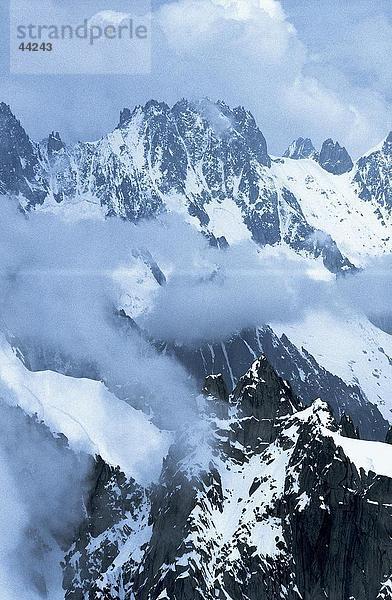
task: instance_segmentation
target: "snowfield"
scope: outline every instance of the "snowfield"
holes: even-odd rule
[[[392,422],[392,337],[370,323],[365,317],[350,311],[340,314],[334,314],[325,311],[308,313],[305,319],[297,322],[282,325],[277,323],[271,325],[275,332],[281,335],[285,333],[292,342],[299,348],[304,348],[313,355],[321,365],[347,382],[359,385],[370,402],[377,405],[386,420]]]
[[[67,437],[71,448],[77,451],[82,451],[92,455],[99,455],[110,465],[119,466],[128,476],[145,485],[159,476],[162,461],[171,442],[171,436],[155,427],[144,413],[135,409],[109,392],[102,383],[86,379],[79,379],[65,376],[51,371],[31,372],[27,370],[3,337],[1,341],[0,356],[0,395],[8,404],[20,406],[28,415],[36,415],[55,433],[62,433]]]
[[[271,168],[278,185],[285,187],[293,193],[299,202],[307,221],[316,228],[329,234],[336,242],[343,253],[357,266],[365,266],[369,257],[381,255],[392,251],[392,216],[388,211],[383,212],[384,220],[380,218],[379,212],[380,208],[375,201],[366,202],[360,199],[352,182],[352,172],[341,175],[335,175],[327,172],[316,162],[311,159],[295,160],[287,158],[274,160]]]

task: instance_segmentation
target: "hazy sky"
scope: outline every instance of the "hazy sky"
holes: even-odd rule
[[[380,141],[391,128],[392,68],[392,3],[388,0],[154,0],[153,5],[153,64],[151,75],[98,76],[94,75],[10,76],[8,70],[8,19],[3,2],[1,20],[0,99],[9,103],[33,138],[43,138],[51,129],[59,130],[67,140],[96,139],[116,125],[120,108],[142,103],[153,97],[172,103],[184,96],[192,98],[206,96],[249,108],[255,115],[268,143],[270,153],[281,154],[294,137],[309,135],[317,146],[328,136],[337,139],[347,147],[355,157]],[[99,0],[100,9],[122,10],[133,3],[127,0]],[[63,0],[49,0],[63,6]],[[68,8],[77,0],[67,0]]]

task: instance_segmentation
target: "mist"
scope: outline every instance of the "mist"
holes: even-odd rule
[[[127,270],[136,260],[132,255],[132,249],[157,233],[158,225],[140,229],[116,219],[99,222],[66,223],[49,215],[32,214],[26,217],[9,207],[4,210],[0,231],[0,289],[0,315],[9,336],[16,340],[14,345],[48,349],[75,363],[90,365],[99,379],[109,380],[119,386],[126,386],[127,401],[137,407],[145,403],[157,417],[161,416],[172,429],[178,423],[193,416],[194,398],[197,394],[183,368],[171,359],[158,353],[116,316],[124,289]]]
[[[174,359],[156,352],[131,322],[117,315],[121,308],[149,336],[157,340],[190,343],[221,340],[242,329],[270,322],[284,323],[300,319],[310,310],[326,309],[334,311],[346,303],[362,310],[361,289],[365,274],[346,278],[340,283],[321,266],[281,249],[267,247],[262,249],[249,240],[223,250],[211,247],[203,235],[176,215],[165,215],[158,219],[134,225],[117,218],[68,222],[55,215],[35,213],[23,215],[12,205],[5,203],[0,230],[0,317],[8,333],[20,343],[53,350],[80,364],[89,365],[96,378],[114,382],[126,389],[127,401],[136,406],[147,404],[155,416],[161,413],[174,424],[193,417],[198,391],[184,369]],[[142,257],[147,251],[165,280],[158,282],[151,267]],[[384,290],[388,288],[383,281],[380,285]]]
[[[138,408],[143,408],[168,429],[174,429],[195,417],[198,390],[183,367],[173,358],[157,352],[147,339],[190,344],[222,340],[244,328],[258,326],[270,322],[285,323],[302,319],[308,311],[325,310],[334,312],[348,308],[365,312],[382,312],[389,302],[390,279],[389,258],[356,275],[337,279],[314,261],[302,258],[287,250],[267,247],[262,249],[249,240],[223,250],[211,247],[203,235],[176,215],[167,215],[135,225],[117,218],[68,222],[55,215],[36,212],[24,216],[14,205],[4,201],[3,219],[0,225],[0,317],[9,338],[16,340],[15,345],[46,349],[86,369],[80,376],[93,376],[108,383],[118,396]],[[118,316],[121,309],[133,320]],[[163,276],[159,281],[156,276],[157,268]]]
[[[26,416],[20,408],[8,406],[0,400],[0,481],[2,492],[0,516],[0,582],[3,598],[10,600],[38,600],[46,597],[52,600],[61,600],[64,596],[60,563],[63,548],[71,543],[72,537],[83,517],[83,493],[87,490],[92,462],[83,454],[76,455],[67,446],[64,440],[54,438],[48,429],[34,418]]]
[[[10,201],[3,199],[0,233],[0,330],[14,346],[26,351],[23,358],[28,367],[34,357],[36,370],[51,368],[74,376],[100,379],[123,401],[145,412],[160,428],[181,432],[186,425],[196,430],[200,419],[200,391],[185,369],[173,358],[156,351],[150,339],[188,344],[222,340],[244,328],[258,326],[268,322],[285,323],[302,319],[308,311],[327,310],[333,313],[349,309],[371,316],[390,313],[391,275],[391,257],[375,260],[363,272],[337,279],[312,259],[299,258],[292,251],[266,247],[261,249],[250,240],[222,250],[211,247],[203,235],[176,215],[165,215],[137,226],[117,218],[68,222],[59,216],[35,212],[24,214]],[[56,444],[43,426],[39,427],[19,409],[0,403],[0,482],[7,493],[2,495],[0,533],[1,585],[11,600],[35,600],[46,596],[54,600],[59,589],[61,544],[80,521],[80,502],[88,477],[88,465],[86,460]],[[137,468],[159,472],[160,465],[147,464],[151,456],[147,451]]]
[[[332,287],[330,282],[317,279],[309,269],[307,261],[275,253],[269,249],[261,250],[249,242],[226,250],[217,256],[217,251],[208,251],[203,265],[190,265],[175,272],[166,286],[160,289],[153,308],[140,319],[144,327],[156,337],[184,343],[211,342],[222,340],[244,328],[257,326],[270,322],[288,322],[303,317],[308,310],[327,305],[331,300],[330,295]]]
[[[345,302],[363,313],[376,325],[388,333],[392,333],[392,255],[374,258],[368,262],[365,269],[357,273],[355,277],[344,278],[338,282],[339,293],[343,296]]]
[[[358,273],[353,277],[345,278],[339,281],[339,288],[348,303],[356,306],[369,316],[382,315],[388,313],[392,313],[392,255],[387,255],[370,260],[364,269]]]

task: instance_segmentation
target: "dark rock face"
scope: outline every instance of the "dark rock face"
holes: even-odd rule
[[[161,478],[158,485],[153,491],[151,515],[152,527],[152,535],[136,580],[137,598],[141,600],[147,600],[168,594],[172,598],[188,600],[195,599],[201,600],[208,595],[208,588],[203,567],[197,558],[201,555],[203,562],[214,549],[214,540],[205,540],[199,545],[193,534],[199,527],[197,512],[205,513],[202,519],[208,528],[209,512],[212,508],[220,510],[222,501],[222,485],[219,473],[212,460],[205,469],[199,467],[187,469],[188,453],[194,451],[193,443],[181,438],[177,445],[173,447],[163,467]],[[182,462],[186,468],[181,468]]]
[[[48,155],[51,155],[50,156],[54,153],[58,152],[64,148],[65,148],[65,146],[61,139],[59,132],[53,132],[49,135],[48,140],[47,147]]]
[[[85,499],[86,518],[79,530],[74,543],[63,560],[65,600],[84,600],[87,594],[90,599],[120,598],[122,593],[125,593],[122,581],[126,576],[131,584],[136,564],[132,554],[140,551],[139,546],[144,538],[148,539],[148,514],[150,506],[147,492],[132,479],[128,479],[119,469],[109,466],[98,456],[95,461],[90,492]],[[120,546],[135,537],[129,553],[124,557],[124,561],[117,566],[113,563],[118,556]]]
[[[284,334],[279,338],[268,326],[244,330],[221,342],[196,346],[162,342],[151,339],[123,309],[116,315],[117,325],[123,328],[125,333],[136,334],[153,345],[156,350],[174,356],[186,369],[206,394],[221,400],[227,399],[229,389],[233,389],[257,356],[263,353],[280,377],[290,382],[296,396],[307,406],[321,396],[329,405],[337,421],[341,420],[344,414],[349,416],[363,439],[384,441],[389,425],[380,412],[379,408],[368,400],[359,386],[345,383],[342,379],[323,368],[305,348],[298,349]],[[104,373],[100,373],[96,365],[83,363],[76,364],[67,356],[62,356],[53,349],[37,348],[33,341],[22,345],[15,339],[13,345],[18,348],[27,367],[32,371],[51,370],[75,377],[87,377],[98,380],[105,380],[107,386],[117,395],[122,397],[116,381],[108,380]],[[164,286],[164,282],[159,276],[160,269],[157,274],[157,282]],[[136,408],[146,409],[146,407],[136,406]],[[126,388],[122,393],[127,396]]]
[[[389,427],[385,440],[386,443],[388,444],[392,444],[392,427]]]
[[[318,160],[319,164],[327,171],[336,175],[340,175],[349,171],[353,168],[353,163],[347,151],[344,147],[340,146],[338,142],[334,143],[332,139],[328,139],[323,143]]]
[[[135,258],[140,258],[144,263],[150,270],[154,278],[159,285],[162,286],[166,284],[166,278],[164,274],[157,263],[154,259],[150,252],[147,249],[143,248],[139,249],[133,251],[132,253]]]
[[[132,115],[131,111],[129,108],[125,108],[120,112],[120,116],[119,125],[120,126],[129,121]]]
[[[0,103],[0,193],[16,196],[22,195],[27,202],[41,203],[47,194],[47,187],[45,181],[39,177],[39,154],[36,146],[32,143],[19,121],[15,118],[7,104]]]
[[[313,356],[304,349],[299,349],[291,343],[287,336],[277,337],[269,327],[245,330],[223,342],[194,348],[183,346],[164,346],[166,351],[175,355],[193,375],[201,386],[208,373],[221,374],[228,387],[234,387],[258,355],[263,352],[276,372],[284,379],[289,381],[296,395],[305,405],[309,405],[317,398],[322,397],[331,407],[336,419],[340,421],[344,414],[350,415],[355,427],[358,428],[363,439],[384,441],[388,425],[377,407],[368,401],[358,386],[348,384],[319,365]]]
[[[288,158],[297,159],[295,160],[310,158],[316,158],[317,154],[312,142],[310,138],[304,138],[300,137],[292,142],[292,143],[285,152],[283,156]]]
[[[214,398],[223,402],[227,402],[229,397],[229,393],[224,379],[221,373],[216,375],[208,375],[205,379],[203,389],[203,393]]]
[[[254,452],[258,449],[263,449],[275,440],[283,417],[287,417],[300,409],[301,404],[294,396],[289,385],[277,375],[264,356],[254,362],[250,370],[241,377],[230,398],[230,403],[237,408],[238,423],[235,424],[236,432],[236,439],[240,439],[242,445]]]
[[[339,425],[340,427],[340,431],[342,436],[354,439],[358,439],[360,438],[358,428],[355,428],[355,426],[350,416],[343,414]]]
[[[377,598],[386,573],[391,572],[391,560],[390,547],[384,535],[379,536],[380,530],[384,528],[390,518],[388,511],[383,504],[392,494],[391,479],[358,469],[335,443],[329,438],[315,440],[313,428],[305,427],[301,434],[292,457],[293,462],[304,459],[311,468],[301,471],[298,482],[300,488],[312,489],[308,504],[304,510],[296,511],[298,496],[289,494],[286,498],[290,524],[287,532],[289,539],[295,539],[293,557],[298,570],[297,584],[303,598],[315,599],[330,598]]]
[[[191,424],[178,436],[165,460],[159,482],[145,491],[118,471],[97,460],[95,482],[87,508],[88,516],[66,558],[64,583],[67,599],[131,600],[295,600],[350,599],[363,600],[389,598],[389,579],[392,569],[391,527],[392,478],[362,468],[363,455],[374,450],[367,443],[342,436],[327,405],[319,399],[303,410],[286,382],[280,378],[262,356],[242,378],[227,401],[229,409],[225,417],[205,414],[205,421]],[[222,393],[222,378],[208,379],[206,401],[214,402],[209,390],[217,389]],[[386,444],[384,452],[392,457],[392,452]]]

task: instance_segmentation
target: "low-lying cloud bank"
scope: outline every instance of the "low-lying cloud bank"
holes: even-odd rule
[[[140,229],[116,219],[105,222],[92,222],[66,223],[50,215],[31,214],[27,218],[12,207],[3,206],[0,230],[0,319],[9,336],[16,338],[16,343],[55,353],[76,363],[89,365],[98,376],[127,387],[131,404],[138,406],[144,401],[156,413],[161,413],[175,425],[177,419],[189,418],[193,408],[192,400],[195,394],[184,370],[170,358],[160,355],[129,328],[123,327],[116,314],[123,289],[118,273],[136,262],[131,250],[149,239],[156,239],[157,243],[163,245],[162,236],[170,234],[155,223]]]
[[[55,353],[59,360],[87,366],[123,399],[136,407],[144,406],[160,424],[174,429],[197,417],[197,390],[186,371],[174,359],[159,353],[140,334],[133,322],[117,313],[122,307],[152,338],[189,344],[224,339],[242,328],[256,326],[271,321],[285,323],[302,319],[307,311],[327,310],[333,313],[348,310],[360,311],[370,316],[389,314],[392,286],[391,256],[375,260],[362,272],[337,280],[315,261],[299,258],[291,252],[272,248],[259,249],[252,241],[222,250],[213,249],[201,234],[172,214],[137,226],[115,218],[104,221],[84,221],[68,223],[53,215],[36,213],[25,215],[3,198],[0,228],[0,330],[17,344],[39,350],[37,362],[48,353]],[[2,568],[0,583],[11,599],[31,600],[42,596],[45,587],[59,590],[59,581],[50,579],[58,562],[57,540],[74,527],[79,518],[78,505],[83,490],[86,464],[75,462],[75,457],[55,446],[14,408],[3,407],[0,422],[0,483],[7,492],[0,506],[0,560]],[[51,550],[44,557],[49,568],[42,570],[32,541],[31,524],[37,527],[39,534]],[[22,562],[17,556],[23,548]],[[23,595],[27,584],[28,596]]]
[[[221,340],[242,329],[273,321],[287,322],[301,318],[309,309],[324,305],[330,293],[330,283],[316,279],[309,272],[309,265],[293,256],[275,254],[269,250],[260,252],[253,244],[249,243],[219,253],[215,251],[206,251],[204,264],[191,264],[176,271],[168,281],[167,285],[159,290],[153,308],[141,318],[142,325],[157,338],[189,343],[201,341],[214,341]]]
[[[0,581],[2,598],[9,600],[38,600],[43,597],[58,600],[64,599],[60,562],[63,548],[71,543],[73,534],[83,517],[82,497],[88,486],[90,463],[86,455],[77,455],[70,451],[62,441],[54,439],[46,427],[26,415],[18,408],[8,406],[0,400],[0,483],[2,491],[0,506]]]
[[[392,313],[392,255],[386,255],[372,260],[367,264],[366,268],[355,275],[357,276],[340,280],[338,288],[347,303],[356,307],[364,312],[367,316],[380,316],[385,314]]]
[[[307,311],[322,309],[336,311],[349,307],[367,313],[382,313],[389,308],[391,284],[390,257],[375,260],[361,273],[336,280],[317,262],[300,258],[292,252],[271,248],[261,249],[249,241],[222,251],[211,247],[203,236],[174,214],[136,225],[114,218],[104,221],[83,221],[68,223],[53,215],[34,213],[25,216],[8,204],[4,204],[0,226],[0,316],[5,327],[20,341],[30,340],[41,346],[52,348],[78,361],[94,365],[99,373],[108,374],[121,383],[132,382],[135,396],[148,396],[154,405],[176,406],[194,392],[183,369],[170,358],[158,354],[130,327],[122,327],[116,312],[121,308],[154,338],[188,343],[220,340],[241,329],[269,322],[286,322],[301,319]],[[150,260],[154,261],[165,277],[158,282]]]

